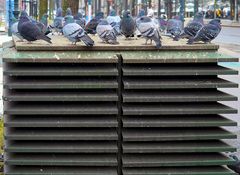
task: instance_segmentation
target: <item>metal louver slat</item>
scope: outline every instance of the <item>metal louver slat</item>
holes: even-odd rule
[[[6,101],[83,101],[104,101],[118,101],[118,97],[115,91],[104,91],[90,92],[86,91],[78,92],[73,92],[65,91],[55,92],[47,91],[35,92],[27,91],[29,92],[22,91],[24,92],[19,91],[15,91],[13,92],[9,92],[9,94],[5,94],[7,95],[2,98]]]
[[[62,127],[60,128],[67,127],[74,127],[72,128],[79,127],[85,128],[92,127],[104,128],[109,127],[107,128],[113,127],[117,127],[118,124],[116,120],[116,116],[106,116],[108,115],[100,116],[96,116],[98,115],[92,116],[83,116],[79,115],[73,116],[72,115],[68,116],[67,115],[61,116],[47,116],[49,115],[41,116],[33,116],[29,115],[31,116],[9,116],[9,119],[5,122],[5,126],[8,127],[24,127],[28,128],[41,127],[52,127],[50,128],[57,127]]]
[[[176,103],[170,104],[163,103],[159,104],[152,104],[147,105],[139,104],[125,104],[123,107],[123,114],[126,115],[166,115],[193,114],[222,114],[237,113],[237,110],[219,103]]]
[[[236,138],[236,135],[232,133],[221,128],[178,128],[180,129],[172,128],[144,128],[146,129],[140,128],[129,128],[123,130],[123,140],[126,141],[140,141],[138,142],[145,141],[174,141],[179,140],[177,141],[190,140],[207,140],[226,139],[232,139]]]
[[[230,170],[224,167],[220,166],[209,166],[205,167],[200,166],[202,167],[172,167],[150,168],[124,168],[123,171],[123,175],[157,175],[155,174],[162,175],[170,174],[173,175],[237,175],[237,174]]]
[[[108,167],[90,167],[92,168],[86,167],[45,167],[39,166],[41,167],[33,166],[19,166],[21,167],[16,167],[10,168],[11,170],[6,172],[6,175],[87,175],[85,174],[90,175],[117,175],[117,171],[116,168]]]
[[[11,143],[10,143],[8,147],[5,149],[7,152],[24,153],[117,153],[118,149],[115,141],[68,141],[68,144],[65,143],[61,141],[52,141],[47,142],[39,141],[15,141]]]
[[[126,102],[205,102],[226,101],[234,101],[238,99],[232,95],[219,91],[211,91],[207,90],[197,91],[189,90],[187,91],[160,91],[156,92],[152,91],[148,92],[147,91],[133,92],[128,92],[128,91],[123,94],[123,101]]]
[[[124,88],[127,89],[189,89],[208,88],[237,88],[238,84],[225,80],[218,78],[200,78],[196,79],[192,78],[176,78],[160,79],[162,78],[156,79],[135,79],[125,78],[123,82],[124,84]]]
[[[126,167],[169,167],[180,166],[207,166],[228,165],[234,163],[234,160],[231,159],[221,154],[215,153],[188,154],[184,153],[186,154],[125,154],[123,157],[123,166]]]
[[[14,154],[5,162],[9,165],[22,165],[20,166],[27,165],[31,166],[34,165],[42,165],[50,166],[48,165],[55,166],[117,166],[117,159],[115,155],[107,154],[56,154],[24,154],[16,153],[18,154]]]
[[[237,149],[221,141],[215,140],[216,141],[211,141],[207,140],[209,141],[183,141],[163,142],[129,142],[123,143],[123,152],[126,153],[138,153],[142,154],[147,153],[192,153],[221,152],[233,152]]]
[[[75,105],[77,104],[69,105],[60,104],[58,105],[54,104],[50,105],[39,104],[29,104],[23,105],[25,104],[21,104],[17,105],[13,105],[11,108],[5,109],[4,113],[6,114],[13,115],[50,115],[50,114],[54,115],[59,114],[57,115],[76,114],[83,114],[81,115],[90,114],[88,115],[94,114],[98,115],[99,114],[117,114],[118,112],[116,105],[112,104],[104,104],[94,105],[96,104],[89,105],[85,104]]]
[[[5,139],[10,140],[77,140],[85,140],[83,141],[92,140],[116,140],[118,139],[117,134],[115,129],[106,129],[108,128],[100,129],[77,129],[71,128],[71,130],[68,128],[57,129],[51,128],[52,129],[46,128],[42,129],[42,128],[37,129],[27,128],[18,128],[11,131],[8,132],[10,133],[5,134]]]
[[[123,126],[127,128],[128,127],[164,127],[162,128],[171,127],[209,127],[228,126],[237,126],[237,122],[231,120],[219,115],[192,115],[180,116],[182,117],[176,116],[166,116],[161,116],[124,116],[123,121]]]
[[[149,66],[146,64],[142,65],[126,65],[123,69],[123,75],[126,76],[179,76],[188,75],[186,76],[193,75],[229,75],[238,74],[238,71],[220,66],[214,65],[203,65],[193,64],[190,66],[185,64],[185,65],[177,64],[179,65],[151,65]]]
[[[38,80],[34,79],[16,79],[18,80],[13,80],[4,84],[4,88],[9,89],[115,89],[119,86],[115,80],[103,79],[104,80],[94,79],[83,80],[75,79],[62,79],[58,80],[54,79],[46,80],[42,79]]]
[[[106,66],[106,65],[99,67],[96,65],[91,66],[91,67],[86,65],[82,66],[76,66],[72,65],[64,66],[46,66],[48,65],[43,66],[39,65],[35,66],[33,65],[29,65],[31,66],[21,66],[10,68],[9,69],[4,71],[4,75],[9,76],[117,76],[118,74],[118,70],[112,66]]]

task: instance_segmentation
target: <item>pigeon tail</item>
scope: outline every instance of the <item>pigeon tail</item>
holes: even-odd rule
[[[39,36],[36,38],[39,40],[43,40],[51,44],[52,44],[51,40],[52,39],[47,36],[43,35]]]
[[[87,35],[86,34],[82,36],[83,37],[78,38],[86,44],[86,46],[91,47],[94,45],[94,41]]]

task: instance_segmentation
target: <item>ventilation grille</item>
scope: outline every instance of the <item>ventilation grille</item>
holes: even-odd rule
[[[5,175],[12,175],[135,175],[201,175],[212,174],[233,175],[233,173],[224,166],[235,162],[223,153],[237,150],[221,140],[223,139],[235,139],[237,136],[221,127],[236,126],[236,122],[224,117],[224,114],[236,114],[237,110],[222,104],[221,101],[237,101],[236,97],[221,91],[217,88],[237,88],[237,84],[221,79],[217,75],[230,75],[237,74],[237,71],[219,66],[215,63],[188,63],[184,64],[150,63],[145,64],[123,63],[121,57],[117,63],[4,63],[4,93],[5,141]]]
[[[236,74],[236,71],[219,66],[216,64],[202,64],[198,63],[194,64],[136,64],[124,63],[123,68],[123,115],[122,119],[123,123],[123,156],[122,160],[123,164],[123,175],[163,175],[170,174],[179,175],[222,174],[229,175],[234,173],[224,168],[223,165],[231,164],[232,160],[225,156],[222,152],[235,151],[235,149],[222,141],[220,139],[233,139],[237,136],[222,128],[224,126],[235,126],[236,122],[230,120],[222,116],[224,114],[236,113],[236,110],[222,104],[218,101],[233,101],[238,99],[233,96],[216,89],[219,88],[234,88],[238,85],[219,78],[217,75],[222,75]]]
[[[65,175],[69,174],[88,175],[117,175],[117,171],[118,163],[117,158],[118,148],[117,144],[118,136],[117,129],[118,123],[117,119],[118,111],[118,95],[117,91],[118,87],[118,73],[117,64],[94,64],[46,63],[6,63],[4,72],[5,78],[4,86],[5,90],[4,101],[5,99],[5,126],[7,127],[5,135],[6,143],[6,149],[5,170],[6,174],[11,175],[43,174],[48,175],[60,174]]]

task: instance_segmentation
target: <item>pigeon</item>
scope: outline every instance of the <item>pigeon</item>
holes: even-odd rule
[[[84,18],[83,17],[82,13],[78,12],[79,13],[75,16],[74,17],[75,22],[81,26],[83,28],[85,28],[86,22]]]
[[[67,8],[66,15],[64,18],[64,27],[66,24],[73,23],[75,22],[74,18],[72,14],[72,12],[70,8]]]
[[[189,22],[185,28],[184,27],[184,32],[181,36],[182,38],[185,37],[189,38],[194,37],[195,37],[198,31],[204,26],[203,21],[203,14],[201,13],[197,13],[195,16],[193,21]]]
[[[62,8],[58,8],[57,10],[56,17],[54,19],[53,25],[50,25],[51,28],[55,30],[58,34],[62,33],[63,26],[64,20],[64,18],[62,16]]]
[[[21,36],[25,39],[30,42],[33,41],[39,40],[43,40],[49,43],[52,43],[50,38],[46,36],[45,35],[38,26],[31,21],[28,16],[25,15],[25,13],[22,13],[20,17],[20,20],[18,24],[18,30]]]
[[[90,38],[81,26],[76,23],[70,23],[66,25],[63,28],[63,33],[65,37],[69,39],[72,43],[76,45],[77,42],[83,41],[86,45],[86,46],[90,46],[90,47],[94,45],[94,41]]]
[[[140,9],[136,19],[136,25],[138,25],[141,17],[145,16],[145,10],[144,9]],[[136,33],[137,37],[141,37],[141,33],[138,29],[137,27],[136,29]]]
[[[107,20],[103,19],[104,20],[101,20],[97,27],[97,33],[101,40],[104,42],[111,44],[115,44],[119,43],[117,41],[117,33],[115,33],[115,31],[113,27],[109,24]]]
[[[191,44],[198,41],[203,41],[205,43],[209,43],[218,36],[218,35],[221,31],[221,23],[220,19],[214,19],[210,21],[209,24],[206,25],[200,30],[199,31],[196,35],[196,36],[191,38],[188,40],[188,44]]]
[[[137,18],[141,18],[142,16],[146,16],[146,13],[144,9],[140,9],[138,13]]]
[[[204,14],[201,12],[197,12],[194,17],[193,20],[194,21],[201,22],[199,23],[204,24],[203,17]]]
[[[40,22],[46,26],[48,26],[48,17],[49,17],[47,13],[45,13],[42,17],[40,21]]]
[[[161,46],[161,37],[158,29],[154,22],[150,17],[144,16],[139,19],[139,24],[137,26],[138,30],[140,31],[142,36],[145,38],[146,38],[146,45],[149,39],[151,40],[151,45],[153,39],[156,44],[156,48],[159,49]]]
[[[181,35],[183,31],[183,22],[177,17],[174,18],[169,20],[168,19],[167,28],[167,33],[170,33],[172,38],[173,38],[174,41],[178,41],[179,40]]]
[[[98,12],[94,18],[88,22],[86,26],[85,27],[85,31],[90,34],[95,34],[97,33],[96,30],[97,27],[100,21],[100,20],[104,18],[104,13],[102,12]]]
[[[121,19],[119,15],[118,17],[116,14],[116,12],[113,8],[110,12],[109,16],[107,18],[107,22],[112,26],[115,31],[115,32],[117,35],[121,35],[120,27],[120,23]]]
[[[123,18],[121,19],[120,26],[121,32],[126,38],[133,37],[134,37],[134,34],[136,30],[136,23],[132,16],[130,15],[130,11],[128,10],[123,13]]]
[[[230,155],[231,158],[236,161],[233,165],[228,165],[228,169],[229,168],[239,174],[240,174],[240,161],[237,156],[233,155]]]

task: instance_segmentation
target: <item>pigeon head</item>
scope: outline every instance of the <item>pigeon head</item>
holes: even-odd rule
[[[194,17],[194,20],[202,20],[203,18],[204,17],[202,12],[197,12]]]
[[[62,8],[61,7],[57,9],[56,17],[57,16],[58,17],[62,17]]]
[[[42,17],[42,19],[46,20],[49,16],[48,15],[46,12]]]
[[[109,16],[116,16],[116,12],[113,8],[110,12]]]
[[[81,12],[78,12],[77,15],[78,18],[83,18],[83,16]]]
[[[72,12],[71,8],[67,8],[66,13],[66,15],[72,16]]]
[[[20,16],[20,20],[23,21],[30,21],[31,20],[26,11],[22,11]]]
[[[152,20],[150,17],[144,16],[140,18],[140,22],[145,23],[153,21]]]
[[[108,21],[105,19],[101,19],[99,25],[109,25]]]
[[[140,9],[138,14],[138,18],[139,17],[145,16],[145,10],[144,9]]]
[[[127,18],[131,16],[131,14],[129,10],[125,11],[124,10],[123,17],[126,18]]]
[[[28,17],[28,13],[25,11],[21,11],[20,17]]]
[[[102,12],[98,12],[95,17],[98,21],[99,20],[103,18],[104,18],[104,13]]]
[[[238,161],[239,160],[237,156],[233,155],[228,156],[230,157],[236,161]]]
[[[75,22],[73,18],[71,16],[67,16],[64,18],[65,22],[65,26],[67,24],[74,23]]]

